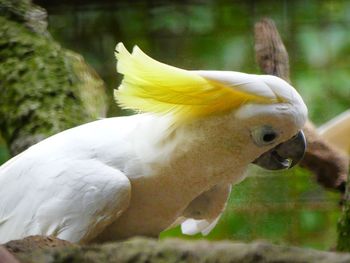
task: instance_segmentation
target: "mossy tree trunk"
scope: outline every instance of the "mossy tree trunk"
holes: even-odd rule
[[[31,145],[51,135],[71,127],[105,116],[106,108],[106,98],[103,81],[97,75],[84,61],[81,56],[64,49],[52,39],[46,28],[47,23],[45,10],[32,4],[29,0],[0,0],[0,128],[1,134],[7,144],[12,155],[19,153]]]

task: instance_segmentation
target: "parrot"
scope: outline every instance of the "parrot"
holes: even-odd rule
[[[135,236],[157,237],[163,231],[180,225],[183,235],[207,234],[215,227],[225,208],[232,186],[242,181],[247,175],[246,171],[251,163],[270,170],[289,169],[302,159],[307,144],[302,129],[307,117],[307,108],[302,98],[290,84],[276,76],[251,74],[232,71],[204,70],[187,70],[168,65],[149,57],[136,45],[130,53],[120,42],[116,47],[117,70],[123,77],[120,86],[114,92],[116,102],[124,109],[134,110],[135,115],[104,118],[69,129],[42,140],[0,166],[0,243],[33,235],[52,236],[78,244],[98,243],[120,240]]]

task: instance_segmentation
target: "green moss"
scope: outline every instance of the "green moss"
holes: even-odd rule
[[[0,16],[8,18],[12,20],[20,22],[24,22],[26,18],[26,13],[32,8],[31,3],[29,0],[1,0],[0,3]]]
[[[1,60],[0,75],[0,128],[3,136],[10,147],[11,153],[17,153],[26,148],[31,144],[48,136],[76,125],[93,120],[100,116],[104,116],[105,108],[105,97],[102,80],[96,74],[92,74],[90,69],[84,62],[82,58],[77,59],[72,52],[68,52],[49,37],[38,34],[28,29],[26,25],[9,20],[10,12],[5,12],[3,5],[8,5],[7,1],[3,1],[0,14],[5,16],[0,17],[0,56]],[[22,4],[18,10],[18,16],[23,15],[22,9],[26,8],[27,1],[21,1]],[[86,76],[92,76],[88,79],[96,82],[86,80]]]
[[[343,211],[342,215],[338,223],[338,234],[337,251],[339,251],[350,252],[350,205],[349,198],[347,198],[347,200],[345,204],[344,203]]]

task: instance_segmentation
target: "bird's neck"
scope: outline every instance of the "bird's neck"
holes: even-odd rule
[[[176,176],[196,177],[192,179],[200,181],[211,181],[215,182],[225,180],[232,182],[239,180],[245,169],[248,163],[244,157],[243,149],[244,143],[238,138],[234,139],[234,135],[229,125],[230,117],[221,116],[217,117],[208,118],[189,123],[185,123],[174,127],[170,118],[158,117],[154,117],[148,121],[144,122],[144,130],[153,133],[146,137],[150,140],[144,146],[155,150],[145,151],[150,153],[147,157],[147,163],[151,164],[164,173],[164,170],[175,171]]]

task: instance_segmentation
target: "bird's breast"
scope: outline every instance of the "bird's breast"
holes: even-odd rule
[[[203,192],[209,188],[209,182],[205,181],[189,181],[175,175],[169,174],[164,175],[145,177],[138,177],[131,180],[131,197],[130,204],[127,210],[97,238],[100,241],[109,241],[117,239],[122,239],[138,235],[149,236],[153,237],[157,236],[171,225],[182,213],[190,202]]]

